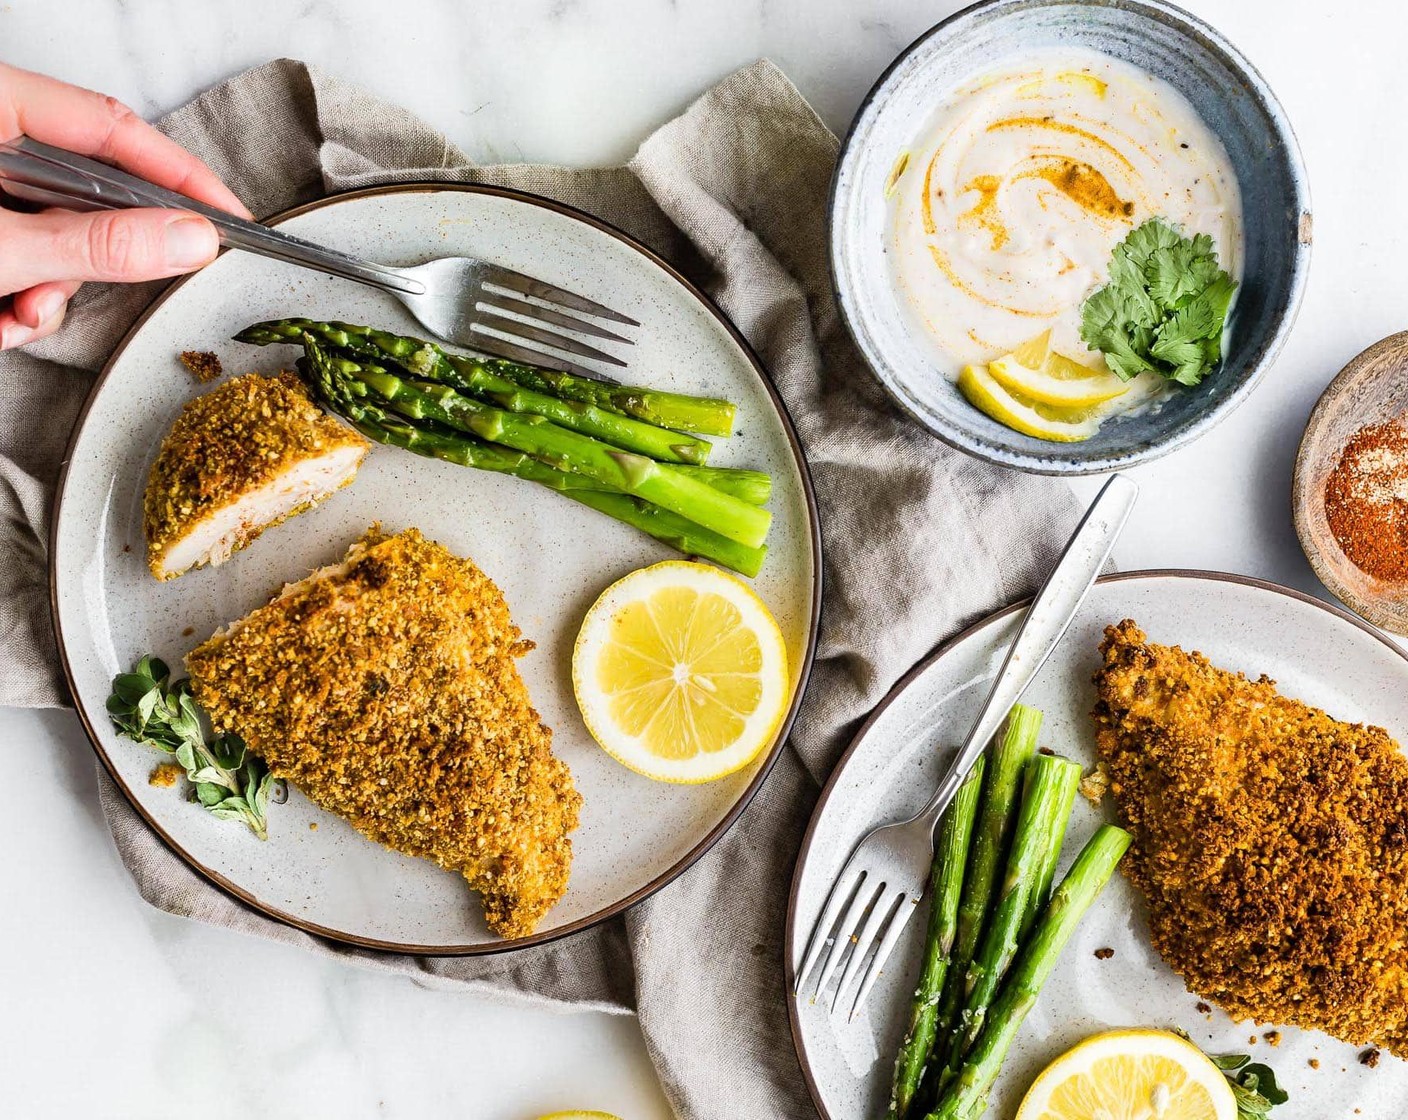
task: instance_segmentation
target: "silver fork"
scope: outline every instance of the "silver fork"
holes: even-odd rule
[[[572,360],[578,358],[624,368],[626,361],[553,327],[598,340],[629,345],[633,340],[581,315],[638,328],[639,322],[598,302],[510,269],[469,257],[442,257],[414,267],[392,268],[341,253],[237,217],[94,160],[26,138],[0,144],[0,183],[8,193],[34,203],[84,210],[153,207],[181,209],[205,216],[216,226],[222,244],[377,287],[399,298],[426,329],[451,343],[506,358],[613,382],[610,376]],[[534,346],[559,351],[549,354]]]
[[[794,983],[794,995],[800,996],[810,973],[827,952],[814,993],[818,998],[844,959],[844,970],[832,998],[830,1012],[835,1014],[844,993],[865,967],[847,1018],[855,1017],[922,897],[933,857],[935,827],[979,756],[1064,635],[1104,565],[1136,499],[1138,486],[1122,475],[1112,476],[1090,507],[1030,607],[968,737],[927,805],[908,821],[876,827],[860,841],[835,882],[810,938]]]

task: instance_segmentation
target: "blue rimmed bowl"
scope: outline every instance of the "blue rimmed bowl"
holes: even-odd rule
[[[943,441],[988,461],[1039,473],[1089,474],[1119,469],[1163,455],[1199,437],[1239,405],[1274,361],[1292,327],[1305,285],[1311,240],[1311,216],[1306,177],[1295,136],[1274,94],[1250,63],[1213,28],[1173,5],[1145,0],[984,0],[939,23],[902,53],[867,95],[846,139],[833,183],[830,211],[831,262],[837,297],[850,331],[877,377],[901,407]],[[1011,430],[974,408],[937,366],[902,306],[886,258],[886,183],[899,153],[910,145],[948,92],[1029,52],[1061,47],[1097,51],[1137,66],[1178,89],[1222,142],[1239,183],[1243,212],[1243,278],[1226,337],[1224,363],[1195,389],[1178,391],[1156,410],[1111,420],[1084,443],[1049,443]]]

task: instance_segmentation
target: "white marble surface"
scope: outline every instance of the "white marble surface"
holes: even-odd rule
[[[6,1116],[177,1117],[198,1101],[203,1115],[443,1117],[526,1120],[553,1107],[599,1107],[639,1120],[669,1116],[632,1020],[593,1015],[560,1016],[510,1009],[330,963],[150,911],[135,896],[100,825],[90,753],[70,715],[0,711],[0,787],[9,792],[0,828],[7,854],[0,867],[0,1067]],[[814,0],[436,0],[240,0],[0,0],[0,57],[113,93],[152,115],[241,68],[285,53],[321,63],[420,113],[479,158],[606,164],[624,159],[647,131],[732,67],[768,54],[788,72],[834,128],[841,128],[888,59],[930,23],[959,5],[949,2]],[[1324,383],[1363,345],[1406,326],[1402,262],[1408,255],[1408,152],[1401,125],[1408,84],[1400,53],[1408,16],[1396,0],[1184,0],[1238,43],[1277,89],[1303,144],[1312,182],[1316,243],[1307,300],[1289,348],[1247,406],[1195,446],[1134,473],[1145,494],[1117,553],[1121,565],[1221,568],[1317,589],[1290,530],[1288,490],[1299,430]]]

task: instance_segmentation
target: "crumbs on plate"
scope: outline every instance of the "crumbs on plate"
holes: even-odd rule
[[[1097,764],[1095,768],[1081,778],[1078,788],[1081,795],[1092,805],[1098,807],[1101,803],[1109,787],[1110,777],[1106,764],[1102,761]]]
[[[179,353],[180,360],[187,370],[202,384],[212,381],[223,373],[223,368],[218,356],[214,352],[189,350]]]
[[[178,764],[170,762],[163,762],[154,767],[149,776],[149,784],[155,787],[164,788],[173,787],[185,772],[183,767]]]

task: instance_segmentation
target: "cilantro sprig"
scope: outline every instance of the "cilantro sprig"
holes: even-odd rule
[[[171,682],[168,666],[157,657],[143,656],[130,673],[117,674],[106,707],[117,730],[137,742],[145,743],[173,756],[185,770],[200,804],[219,819],[243,821],[260,840],[267,839],[267,809],[271,790],[277,783],[263,762],[248,751],[241,737],[228,733],[207,739],[200,711],[186,679]]]
[[[1107,284],[1092,294],[1082,306],[1081,337],[1091,349],[1102,351],[1110,369],[1124,381],[1150,370],[1181,384],[1195,386],[1220,361],[1223,328],[1237,284],[1219,265],[1211,237],[1200,233],[1189,239],[1158,218],[1151,218],[1130,232],[1113,251]]]

